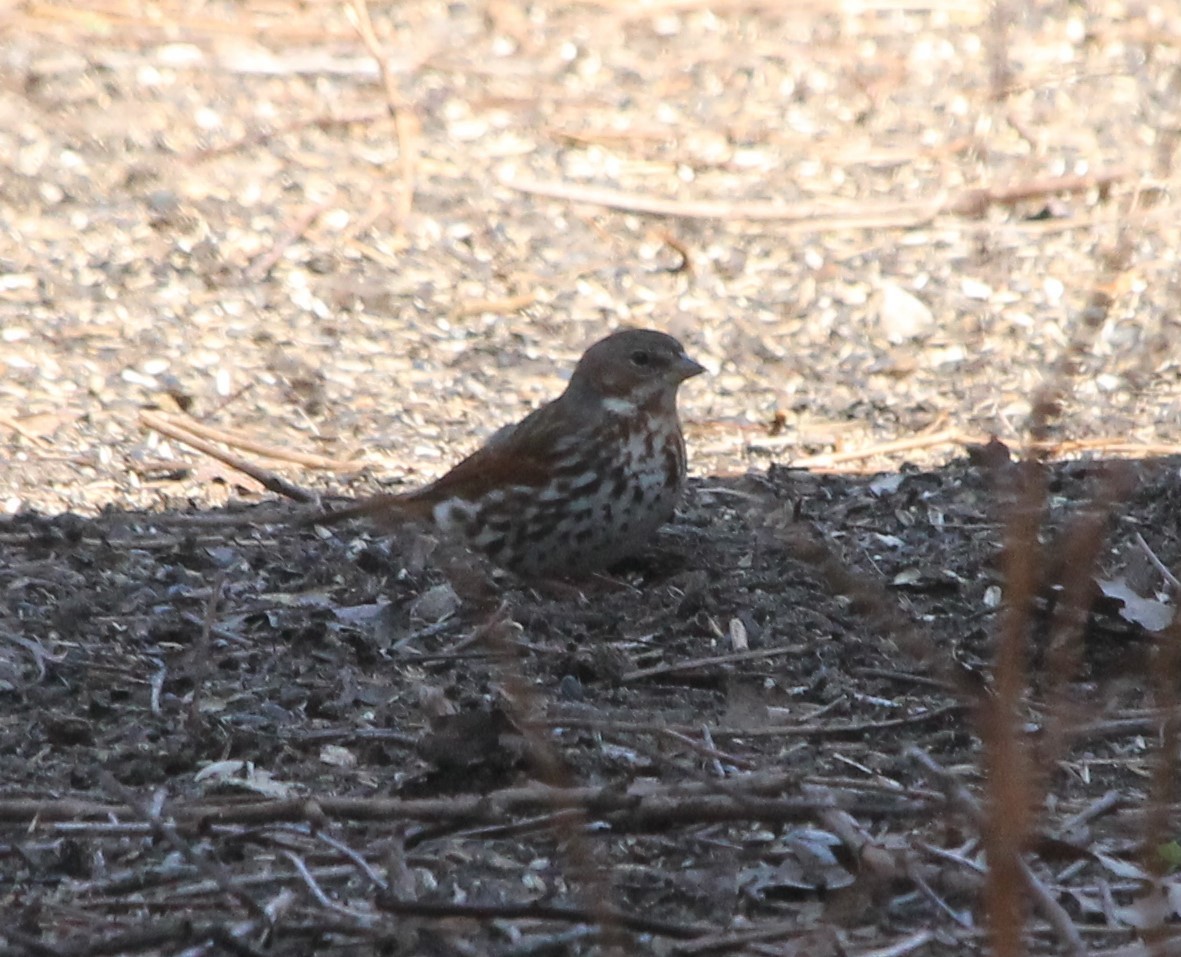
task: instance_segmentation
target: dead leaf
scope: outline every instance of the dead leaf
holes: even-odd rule
[[[1161,632],[1172,622],[1175,607],[1153,599],[1143,598],[1135,592],[1122,580],[1098,580],[1097,584],[1104,595],[1123,604],[1119,612],[1120,617],[1151,632]]]

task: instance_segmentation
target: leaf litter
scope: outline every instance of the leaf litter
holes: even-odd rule
[[[1175,280],[1179,219],[1168,188],[1169,78],[1176,67],[1174,12],[1052,4],[1024,13],[1006,34],[1012,84],[995,97],[984,6],[874,11],[468,5],[372,7],[373,35],[362,43],[346,7],[157,4],[151,17],[113,3],[82,20],[52,5],[20,10],[5,52],[0,134],[12,165],[0,238],[0,504],[0,805],[5,953],[279,951],[433,953],[689,953],[914,953],[979,947],[984,921],[981,824],[970,800],[984,788],[980,729],[1008,587],[1000,567],[1014,463],[1037,387],[1073,337],[1103,245],[1130,227],[1137,252],[1043,442],[1070,461],[1050,465],[1038,527],[1046,558],[1028,626],[1031,684],[1020,717],[1047,777],[1026,852],[1030,951],[1147,953],[1145,939],[1175,918],[1175,800],[1154,777],[1170,699],[1154,679],[1168,662],[1169,578],[1135,558],[1135,530],[1164,570],[1178,568],[1180,390]],[[619,322],[670,328],[714,373],[684,404],[696,480],[675,524],[613,583],[555,594],[524,587],[435,544],[354,528],[325,536],[284,525],[272,495],[418,483],[551,394],[584,344]],[[193,424],[237,463],[189,453],[161,416]],[[1132,458],[1130,492],[1104,497],[1104,454]],[[1075,568],[1082,525],[1087,509],[1105,516],[1093,563]],[[283,481],[266,499],[240,465],[259,458]]]

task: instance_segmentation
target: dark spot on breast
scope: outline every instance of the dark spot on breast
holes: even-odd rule
[[[484,546],[484,550],[491,558],[495,559],[505,548],[507,543],[505,537],[500,537],[489,542]]]
[[[679,481],[680,476],[683,465],[683,456],[680,449],[677,444],[672,443],[665,447],[665,465],[668,481],[670,485]]]
[[[593,536],[594,532],[592,528],[583,528],[576,532],[573,537],[578,544],[587,544]]]
[[[520,537],[523,542],[536,543],[544,541],[552,537],[555,531],[555,527],[552,523],[544,522],[540,522],[532,525],[523,530],[523,534]]]
[[[633,489],[632,496],[633,503],[638,506],[643,503],[645,496],[645,491],[642,485],[637,484]]]
[[[579,456],[573,456],[567,460],[556,464],[552,473],[555,478],[562,479],[572,479],[581,476],[586,472],[596,470],[592,465],[589,469],[586,458]]]

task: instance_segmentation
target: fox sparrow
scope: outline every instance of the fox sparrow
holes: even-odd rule
[[[671,517],[684,486],[686,471],[685,448],[676,406],[676,392],[681,382],[704,371],[673,337],[656,331],[632,329],[617,332],[591,346],[581,357],[564,393],[517,423],[498,430],[486,444],[433,483],[412,492],[382,495],[312,519],[319,523],[370,515],[388,523],[429,522],[487,554],[492,561],[521,575],[536,578],[575,576],[611,565],[645,547],[658,527]]]

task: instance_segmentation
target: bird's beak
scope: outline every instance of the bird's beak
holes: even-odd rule
[[[707,371],[704,367],[683,353],[679,358],[674,368],[678,377],[678,381],[683,381]]]

